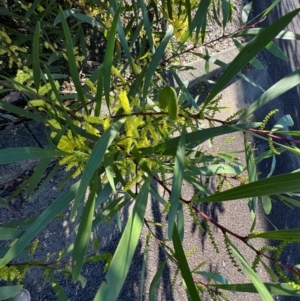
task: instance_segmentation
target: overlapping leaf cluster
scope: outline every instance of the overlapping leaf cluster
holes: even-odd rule
[[[0,81],[2,97],[13,91],[19,91],[28,103],[23,109],[1,100],[0,109],[22,117],[43,122],[49,130],[48,148],[29,148],[0,149],[0,164],[35,159],[40,160],[31,177],[21,188],[27,187],[27,196],[32,195],[51,160],[55,165],[47,180],[54,176],[60,165],[64,166],[67,173],[64,183],[72,177],[78,180],[43,212],[30,220],[1,225],[2,239],[14,242],[7,247],[0,247],[0,277],[6,280],[16,280],[9,270],[23,272],[33,265],[43,267],[60,300],[68,300],[52,272],[60,272],[72,276],[73,281],[85,282],[80,274],[85,262],[106,261],[106,281],[101,284],[93,300],[117,300],[127,275],[143,227],[147,227],[152,240],[164,249],[167,260],[171,260],[179,267],[189,300],[201,300],[202,293],[207,292],[215,301],[225,298],[224,291],[239,291],[259,293],[264,300],[272,300],[271,294],[298,295],[300,273],[297,268],[283,264],[278,260],[283,248],[278,247],[273,257],[262,251],[270,248],[256,248],[252,240],[262,238],[285,241],[284,246],[298,238],[300,230],[281,230],[263,233],[254,231],[258,203],[262,201],[265,212],[270,213],[274,196],[289,206],[300,206],[295,197],[299,195],[299,171],[272,177],[277,157],[285,150],[299,155],[300,151],[286,134],[299,137],[299,131],[285,131],[286,127],[294,125],[289,115],[282,117],[270,131],[265,129],[269,114],[263,122],[249,122],[248,118],[257,110],[299,83],[299,69],[282,79],[267,90],[249,107],[224,120],[215,119],[215,114],[222,109],[219,105],[221,91],[236,76],[253,83],[240,71],[249,63],[258,68],[262,67],[255,57],[264,47],[283,59],[287,58],[272,40],[279,38],[299,39],[299,35],[283,31],[300,10],[293,11],[264,29],[255,27],[272,9],[273,5],[258,19],[248,21],[252,4],[244,6],[240,31],[219,38],[233,39],[240,52],[231,64],[226,65],[207,54],[194,52],[209,64],[214,63],[225,69],[203,102],[199,103],[176,74],[177,69],[185,69],[175,61],[182,54],[196,49],[194,43],[207,44],[207,22],[213,21],[225,30],[235,8],[230,0],[174,1],[74,1],[51,1],[40,0],[32,3],[3,1],[4,5],[0,10]],[[203,264],[191,272],[183,245],[185,223],[183,211],[185,205],[201,231],[205,231],[204,224],[215,250],[220,250],[209,227],[213,225],[222,231],[229,259],[250,278],[250,284],[230,284],[220,275],[205,271]],[[78,229],[75,241],[66,251],[57,254],[55,262],[41,264],[33,260],[29,250],[37,246],[31,241],[71,203],[70,218],[76,218]],[[212,219],[197,207],[198,203],[234,201],[244,198],[248,200],[254,223],[247,236],[243,236]],[[135,204],[114,254],[90,256],[87,252],[90,241],[90,233],[102,222],[108,222],[118,217],[123,207],[130,203]],[[238,132],[244,132],[245,167],[234,157],[234,152],[210,154],[202,146],[205,141],[213,142],[215,137]],[[169,217],[166,226],[144,218],[149,195],[164,206],[163,213]],[[248,134],[269,142],[270,150],[255,158],[253,150],[247,141]],[[267,178],[258,180],[256,165],[263,159],[273,157],[272,169]],[[253,269],[232,241],[233,236],[256,254]],[[159,267],[149,289],[150,300],[155,300],[157,287],[167,261]],[[12,297],[21,289],[21,285],[9,285],[0,289],[1,300]],[[261,263],[275,282],[263,283],[254,270]],[[192,199],[185,199],[180,192],[184,181],[192,185],[197,192]],[[164,239],[156,237],[151,224],[167,228]],[[206,183],[209,177],[218,179],[218,191],[212,191]],[[99,57],[95,68],[89,68],[91,61],[95,59],[93,52],[99,46]],[[66,95],[62,88],[66,79],[72,84],[72,91]],[[166,72],[178,84],[177,92],[166,79]],[[239,43],[238,37],[250,37],[247,46]],[[5,199],[0,199],[2,205],[6,207],[15,194]],[[67,263],[61,260],[71,251],[73,259]],[[277,278],[268,266],[269,261],[276,266]],[[150,250],[146,246],[145,259]]]

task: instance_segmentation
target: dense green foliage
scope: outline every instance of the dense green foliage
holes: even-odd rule
[[[227,34],[217,39],[233,39],[240,52],[230,65],[217,61],[225,69],[203,102],[194,97],[177,75],[177,70],[185,69],[178,60],[183,53],[193,52],[208,62],[214,62],[208,51],[204,54],[196,52],[196,43],[208,46],[206,25],[211,21],[225,30],[235,9],[230,0],[142,1],[66,1],[38,0],[32,3],[5,1],[0,9],[0,72],[1,98],[13,91],[19,91],[28,104],[22,109],[1,99],[0,108],[23,117],[43,122],[49,130],[49,145],[46,149],[30,147],[0,150],[0,164],[36,158],[40,160],[32,176],[26,183],[28,196],[35,190],[50,161],[54,166],[64,166],[67,173],[66,179],[73,177],[77,182],[67,190],[40,215],[27,221],[21,219],[12,226],[3,224],[0,228],[9,244],[9,248],[1,246],[0,277],[9,283],[0,289],[0,300],[12,297],[21,289],[20,285],[29,267],[40,264],[30,259],[38,245],[37,235],[66,208],[71,205],[70,218],[79,223],[76,239],[67,251],[56,254],[55,265],[47,266],[47,261],[43,266],[49,281],[55,284],[59,300],[68,300],[55,278],[55,272],[71,275],[74,282],[82,279],[80,273],[85,262],[106,260],[106,282],[101,283],[94,300],[116,300],[125,281],[143,226],[149,229],[148,239],[157,242],[164,250],[167,259],[176,264],[180,272],[189,300],[201,300],[202,293],[208,293],[212,300],[223,300],[227,291],[241,291],[261,294],[262,300],[273,300],[272,295],[299,295],[300,275],[299,269],[279,262],[280,255],[288,244],[299,240],[300,229],[259,232],[255,231],[257,207],[262,203],[266,212],[270,212],[274,197],[291,206],[298,206],[300,171],[258,179],[256,164],[266,158],[278,156],[285,150],[300,156],[300,151],[286,135],[299,136],[300,131],[285,131],[293,123],[288,115],[282,117],[270,131],[266,129],[268,120],[277,112],[273,111],[264,119],[256,122],[248,121],[254,112],[280,95],[300,83],[299,69],[264,92],[252,105],[223,120],[214,117],[222,110],[220,93],[235,76],[247,77],[240,72],[248,63],[260,65],[255,57],[264,47],[284,60],[285,54],[271,41],[288,35],[292,40],[300,37],[284,30],[300,10],[291,12],[264,29],[254,27],[274,8],[271,7],[260,16],[250,21],[251,3],[244,6],[241,29],[233,34]],[[209,226],[217,227],[222,233],[226,252],[232,263],[250,279],[246,284],[230,284],[220,275],[208,272],[202,265],[191,271],[188,264],[188,255],[183,247],[185,223],[183,214],[185,207],[200,231],[206,231],[217,253],[220,248]],[[198,203],[234,201],[247,198],[254,225],[247,236],[239,236],[239,229],[229,229],[199,210]],[[114,254],[91,257],[87,255],[91,231],[102,222],[108,222],[119,216],[123,208],[130,204],[134,205]],[[235,152],[210,152],[201,146],[207,141],[214,144],[214,137],[237,132],[244,133],[245,167],[235,156]],[[144,217],[150,194],[161,205],[162,213],[168,217],[167,225],[160,225]],[[271,149],[256,158],[248,140],[251,135],[268,142]],[[249,264],[231,238],[239,239],[246,249],[251,248],[255,254],[254,262]],[[156,290],[166,262],[163,262],[152,281],[149,293],[150,300],[156,300]],[[258,264],[268,272],[273,282],[264,284],[256,273]],[[186,199],[181,192],[183,182],[189,183],[196,192],[191,199]],[[277,247],[272,246],[256,247],[256,242],[259,238],[282,241]],[[162,239],[155,236],[154,226],[166,228],[166,236]],[[67,95],[62,92],[63,81],[70,81],[72,89]],[[29,254],[29,260],[14,265],[24,251]],[[166,79],[167,72],[179,87],[176,92]],[[209,188],[207,178],[217,182],[217,192]],[[243,47],[237,37],[248,37],[250,42]],[[71,252],[72,260],[67,267],[63,258]],[[0,200],[2,206],[7,206],[12,197]],[[88,63],[96,59],[98,63],[94,68]],[[267,267],[269,263],[273,263],[274,271]]]

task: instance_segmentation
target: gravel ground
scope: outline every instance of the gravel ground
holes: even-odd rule
[[[207,24],[207,33],[205,41],[205,46],[199,44],[192,52],[205,53],[207,49],[209,54],[215,54],[222,51],[232,47],[235,47],[233,41],[230,39],[224,39],[220,37],[233,33],[243,26],[241,20],[242,8],[250,1],[246,0],[231,0],[231,3],[234,5],[235,9],[233,13],[231,22],[228,23],[224,32],[222,27],[208,19]],[[179,57],[179,63],[182,64],[189,63],[199,59],[199,57],[192,53],[185,53]],[[189,41],[186,48],[189,48],[193,46]],[[243,39],[239,39],[240,42],[243,42]]]

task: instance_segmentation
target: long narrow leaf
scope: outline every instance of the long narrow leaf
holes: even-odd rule
[[[58,300],[61,301],[67,301],[69,300],[66,295],[64,291],[54,276],[52,272],[50,272],[49,275],[49,279],[51,283],[53,289]]]
[[[272,295],[285,296],[300,296],[300,291],[296,290],[286,283],[264,283],[264,285],[267,289]],[[235,292],[242,292],[257,293],[257,290],[253,283],[245,283],[241,284],[216,284],[212,285],[212,286],[217,288]]]
[[[106,102],[108,107],[110,107],[110,90],[111,82],[110,84],[111,78],[111,70],[113,61],[113,57],[115,45],[115,37],[118,23],[119,15],[121,10],[121,6],[119,6],[113,17],[113,21],[109,32],[107,43],[105,51],[104,64],[104,75],[105,73],[104,80],[104,91]]]
[[[171,205],[168,214],[168,235],[169,239],[172,239],[173,228],[175,221],[178,208],[182,185],[184,169],[185,153],[185,143],[186,131],[185,126],[182,131],[180,139],[178,145],[175,161],[174,175],[172,183],[172,189],[170,201]]]
[[[262,63],[255,57],[249,62],[254,68],[255,66],[255,68],[260,70],[264,69],[264,67]],[[243,44],[238,41],[239,40],[233,39],[233,41],[238,50],[240,51],[244,48]]]
[[[73,43],[70,30],[63,12],[61,8],[60,7],[60,12],[61,22],[62,24],[65,37],[65,43],[67,52],[69,69],[73,81],[80,101],[86,112],[87,114],[88,112],[86,104],[86,101],[81,84],[79,76],[79,74],[77,66],[73,47]]]
[[[189,31],[185,36],[182,42],[182,43],[186,42],[186,41],[195,29],[196,29],[196,38],[197,40],[200,31],[206,19],[206,15],[208,10],[208,8],[211,2],[211,0],[202,0],[198,6],[197,12],[196,13],[189,27]]]
[[[211,176],[217,174],[238,174],[242,172],[243,172],[244,168],[241,166],[233,166],[226,164],[213,164],[209,165],[205,165],[200,167],[190,167],[188,171],[185,172],[185,174],[190,175],[196,175]]]
[[[17,115],[26,117],[30,119],[35,120],[40,122],[45,123],[46,119],[40,114],[36,114],[18,107],[14,105],[1,101],[0,102],[0,109],[17,114]],[[0,83],[1,85],[1,80]]]
[[[93,301],[99,301],[106,300],[113,301],[117,300],[119,294],[124,283],[138,242],[143,225],[143,220],[146,208],[148,198],[149,186],[149,180],[146,180],[143,185],[135,202],[135,205],[132,213],[128,221],[113,257],[108,271],[106,275],[106,281],[102,283]]]
[[[43,191],[48,184],[54,177],[54,176],[58,171],[60,167],[61,166],[57,163],[50,172],[45,180],[43,180],[43,182],[41,186],[39,186],[38,190],[33,193],[35,194],[31,195],[30,201],[31,200],[36,199],[39,194]],[[56,190],[59,191],[59,189]],[[30,181],[29,182],[30,184]]]
[[[57,150],[49,149],[45,149],[33,147],[15,147],[17,148],[12,148],[0,149],[0,164],[10,163],[15,162],[32,159],[48,158],[50,157],[51,158],[65,155],[65,153],[61,151]]]
[[[178,262],[179,268],[181,272],[183,278],[187,287],[188,292],[190,296],[193,301],[200,301],[200,299],[199,294],[197,290],[190,270],[187,261],[178,233],[177,229],[176,224],[174,224],[173,235],[173,243],[175,251],[175,256]]]
[[[291,89],[300,83],[300,69],[299,69],[280,80],[272,86],[266,91],[250,105],[250,107],[244,112],[243,113],[240,118],[245,119],[258,109],[263,106],[270,102],[272,100],[278,97],[287,91]]]
[[[296,9],[281,18],[259,33],[253,40],[248,43],[245,47],[238,55],[228,66],[222,75],[205,101],[204,107],[214,98],[237,73],[256,55],[270,42],[278,35],[280,31],[284,29],[291,21],[300,11],[300,9]]]
[[[146,7],[145,2],[144,0],[139,0],[143,18],[143,24],[148,38],[149,46],[152,52],[154,52],[155,51],[153,39],[152,34],[152,29],[148,15],[148,12]]]
[[[252,182],[257,181],[258,177],[257,176],[257,172],[255,163],[254,158],[253,152],[249,143],[247,139],[246,134],[244,134],[244,142],[245,156],[246,160],[247,170],[249,181],[250,182]],[[258,198],[257,197],[253,197],[250,202],[251,206],[251,213],[254,215],[257,209]]]
[[[151,79],[159,63],[165,52],[165,50],[172,36],[173,32],[173,26],[170,25],[167,30],[165,36],[156,50],[149,65],[145,78],[144,86],[143,91],[143,99],[145,100],[148,93],[148,87],[149,89]]]
[[[33,71],[34,85],[37,92],[38,92],[40,84],[40,53],[39,49],[40,45],[39,46],[40,30],[40,22],[37,22],[37,23],[34,34],[33,41],[32,53],[33,59]]]
[[[232,35],[231,37],[238,37],[253,36],[255,37],[259,33],[263,31],[265,29],[263,28],[251,28],[239,32]],[[275,39],[294,40],[300,40],[300,34],[292,33],[294,32],[282,30],[278,34],[275,38]]]
[[[51,157],[46,158],[42,159],[41,159],[34,171],[34,172],[30,178],[29,184],[27,190],[27,194],[26,192],[27,198],[28,198],[41,180],[42,177],[48,166],[51,161]]]
[[[95,203],[95,190],[96,188],[94,184],[89,196],[87,203],[85,206],[83,214],[81,220],[76,238],[74,245],[74,248],[72,260],[72,275],[73,283],[77,281],[81,271],[90,238],[91,232],[94,213]]]
[[[155,301],[157,300],[156,297],[157,290],[160,280],[161,277],[166,264],[166,261],[164,261],[160,266],[153,279],[150,285],[149,294],[149,301]]]
[[[189,133],[186,134],[186,148],[193,148],[206,141],[211,138],[222,135],[245,130],[249,128],[255,128],[260,126],[260,123],[249,123],[247,124],[239,124],[234,126],[228,125],[224,125],[217,127],[200,130]],[[175,155],[176,153],[180,137],[175,137],[177,138],[173,138],[154,147],[141,148],[140,150],[142,154],[146,154],[161,153],[167,155]]]
[[[204,59],[208,62],[210,62],[225,69],[226,67],[227,69],[228,64],[220,60],[206,54],[198,53],[193,53],[198,56]],[[237,76],[246,81],[255,87],[259,89],[264,92],[264,89],[259,85],[252,80],[244,74],[242,72],[238,72],[237,75]]]
[[[227,240],[232,250],[236,256],[240,261],[244,267],[247,274],[251,280],[255,287],[257,291],[260,295],[264,301],[273,301],[273,299],[271,295],[261,280],[255,272],[248,264],[244,257],[242,256],[238,250],[231,242],[227,237]]]
[[[6,286],[0,287],[0,300],[6,300],[10,298],[12,298],[24,287],[21,285],[13,285],[11,286]]]
[[[230,5],[229,0],[222,0],[222,8],[223,22],[222,20],[223,25],[223,29],[225,29],[227,22],[229,13]]]
[[[247,23],[249,15],[251,11],[252,7],[252,2],[250,2],[244,6],[242,10],[242,23],[245,24]]]
[[[272,240],[284,240],[295,239],[299,239],[300,235],[300,229],[282,229],[284,230],[279,230],[266,232],[260,233],[253,233],[249,234],[248,238],[264,238]]]
[[[109,129],[104,132],[95,145],[93,150],[88,160],[84,171],[82,177],[79,190],[76,196],[72,210],[70,215],[72,220],[74,217],[76,212],[80,204],[84,197],[87,188],[90,183],[95,172],[99,165],[99,163],[104,155],[107,149],[110,145],[118,133],[120,128],[124,122],[124,120],[119,120],[112,125]]]
[[[30,256],[29,255],[28,251],[23,251],[21,252],[20,252],[16,258],[17,259],[19,259],[28,260]],[[7,247],[1,246],[0,249],[0,258],[4,257],[4,256],[7,252],[9,249],[9,247]]]
[[[278,175],[273,177],[260,180],[240,186],[219,193],[203,198],[196,200],[199,202],[208,202],[212,201],[216,202],[233,200],[253,197],[257,197],[265,195],[274,195],[282,193],[293,192],[300,190],[300,171],[295,173]]]
[[[77,182],[71,187],[45,210],[28,228],[25,232],[13,245],[1,260],[0,263],[0,268],[4,266],[16,257],[35,237],[55,218],[57,214],[63,210],[75,197],[77,193],[80,182]]]
[[[281,0],[276,0],[272,1],[272,3],[264,12],[262,18],[264,17],[272,11]]]
[[[10,240],[15,239],[20,237],[24,232],[23,230],[14,229],[14,228],[0,227],[0,240]]]
[[[93,18],[84,14],[78,13],[74,13],[73,16],[79,20],[80,20],[91,25],[92,26],[97,28],[98,29],[106,29],[106,27],[102,24],[99,22],[94,19],[96,18]]]
[[[270,42],[266,47],[267,50],[275,56],[285,61],[288,61],[288,57],[285,54],[274,42]]]

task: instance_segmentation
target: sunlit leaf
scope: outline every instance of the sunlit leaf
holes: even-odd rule
[[[246,45],[238,55],[228,66],[224,72],[218,80],[216,84],[205,101],[205,106],[212,100],[216,97],[230,80],[256,55],[270,42],[277,36],[279,32],[285,28],[298,13],[299,13],[300,9],[295,9],[297,10],[292,11],[273,23],[262,31],[251,41]]]
[[[252,8],[252,2],[247,3],[243,8],[242,11],[242,23],[245,24],[247,23],[249,16],[250,13]]]
[[[118,296],[125,281],[136,247],[138,243],[143,224],[143,220],[147,204],[149,187],[149,182],[147,179],[143,185],[136,200],[132,213],[127,223],[111,262],[110,266],[106,275],[106,280],[102,283],[95,296],[94,301],[108,300],[113,301],[117,300]]]
[[[72,209],[71,214],[71,218],[73,218],[80,204],[84,197],[87,188],[91,181],[100,161],[104,155],[107,149],[110,145],[118,133],[120,128],[124,122],[124,120],[120,120],[112,124],[110,128],[105,131],[94,146],[93,150],[88,160],[84,171],[82,177],[79,190],[76,196]]]
[[[300,229],[282,229],[284,230],[279,230],[266,232],[260,233],[253,233],[249,234],[248,238],[264,238],[272,240],[278,240],[299,239],[300,235]]]
[[[238,250],[227,237],[227,240],[233,252],[239,260],[244,267],[247,274],[248,275],[257,291],[260,295],[264,301],[273,301],[273,299],[270,293],[267,289],[264,284],[255,272],[249,265],[245,259]]]
[[[296,290],[286,283],[264,283],[264,285],[267,289],[272,295],[285,296],[300,296],[300,291]],[[241,292],[257,293],[257,290],[253,283],[244,283],[242,284],[226,284],[228,285],[220,284],[215,284],[211,286],[216,287],[218,288],[230,291]]]
[[[173,26],[170,25],[167,30],[165,36],[156,50],[148,67],[145,79],[143,90],[143,98],[146,99],[146,98],[150,84],[151,79],[156,70],[157,67],[159,63],[165,52],[165,50],[172,36],[173,32]]]
[[[275,56],[285,61],[288,61],[288,57],[285,54],[274,42],[270,42],[267,46],[266,44],[266,49]]]
[[[294,87],[300,83],[300,69],[299,69],[280,80],[272,86],[266,91],[250,105],[246,111],[242,114],[240,118],[244,119],[248,117],[253,114],[256,110],[270,102],[272,100],[279,97],[281,95]]]
[[[168,236],[170,240],[172,238],[173,228],[177,213],[181,192],[183,177],[184,170],[185,148],[185,142],[186,132],[185,127],[184,127],[181,134],[175,159],[174,178],[173,176],[172,186],[172,190],[170,202],[171,202],[171,206],[169,210],[168,217]]]
[[[228,201],[230,200],[247,198],[251,197],[267,195],[274,195],[282,193],[299,191],[300,189],[299,182],[300,172],[295,172],[297,173],[284,174],[260,180],[239,186],[207,197],[196,200],[199,202],[208,202],[212,201],[216,202],[223,201]]]
[[[183,278],[187,287],[188,292],[190,296],[193,301],[200,301],[199,293],[197,289],[196,288],[191,272],[189,268],[185,254],[183,249],[177,229],[176,224],[174,224],[173,235],[172,239],[175,251],[175,258],[177,259],[179,268],[181,272]]]

